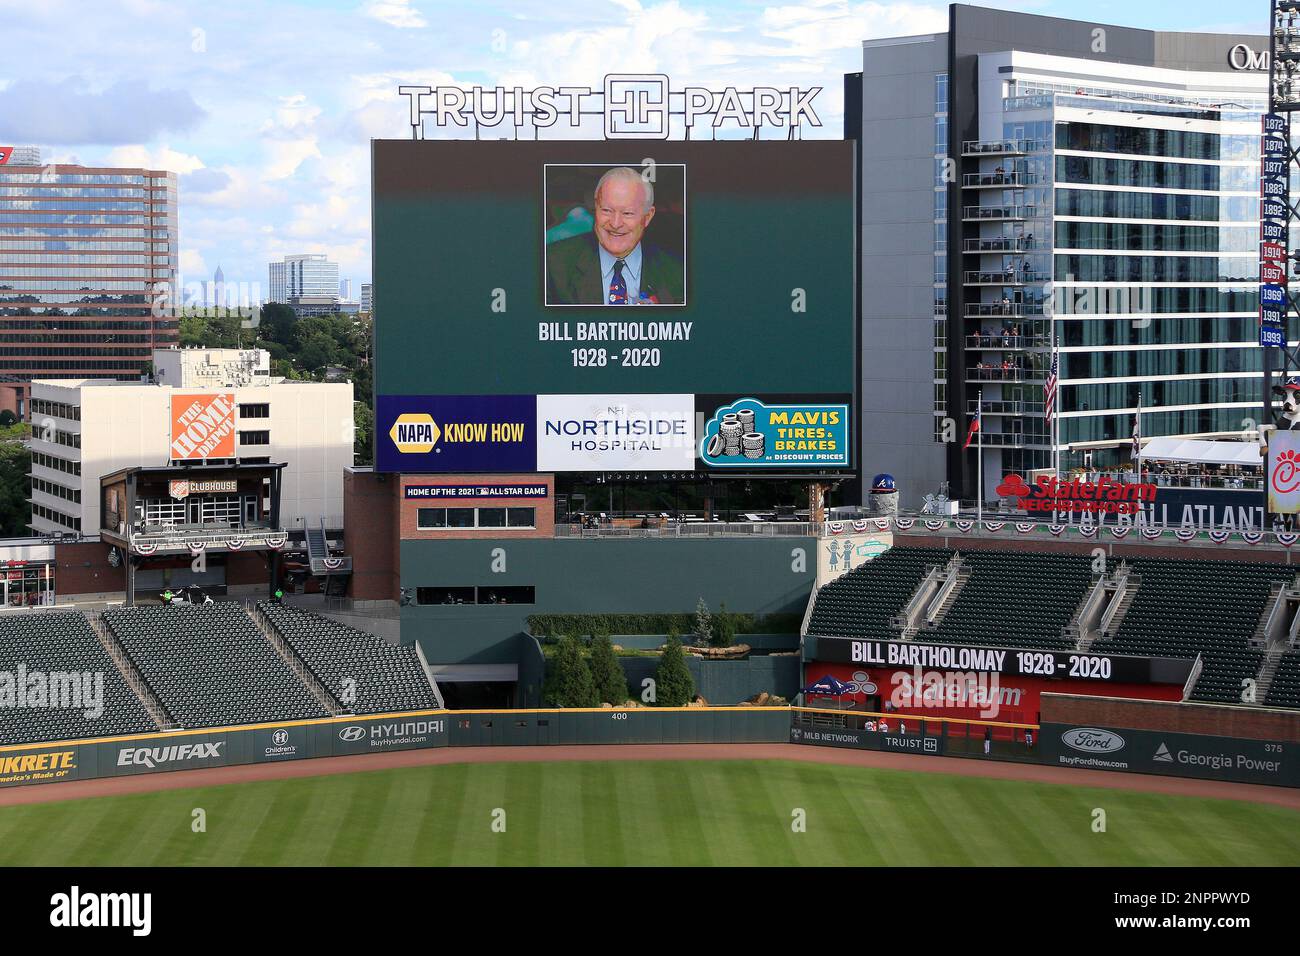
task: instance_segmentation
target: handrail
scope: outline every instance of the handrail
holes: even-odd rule
[[[1202,655],[1198,652],[1187,680],[1183,688],[1182,701],[1187,701],[1201,673],[1203,666]]]

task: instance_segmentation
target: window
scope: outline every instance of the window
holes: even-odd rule
[[[417,528],[423,530],[446,528],[446,508],[419,508],[417,514]]]
[[[475,527],[475,513],[476,509],[470,508],[446,508],[447,516],[447,527],[452,528],[471,528]]]
[[[255,404],[239,404],[239,416],[243,419],[262,419],[269,418],[269,403],[257,403]]]
[[[420,605],[441,605],[476,604],[475,587],[416,587],[416,602]]]
[[[238,432],[240,445],[269,445],[269,431],[264,430],[252,431],[241,431]]]
[[[506,508],[484,508],[478,510],[478,527],[506,527]]]
[[[531,507],[507,508],[508,514],[507,526],[513,528],[531,528],[535,527],[535,509]]]

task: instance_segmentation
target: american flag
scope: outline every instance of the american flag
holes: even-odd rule
[[[1054,418],[1058,381],[1058,358],[1057,353],[1053,352],[1050,370],[1044,385],[1046,422],[1050,424]]]

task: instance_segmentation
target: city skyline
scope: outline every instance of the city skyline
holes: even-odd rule
[[[512,3],[509,9],[453,10],[448,3],[394,0],[267,7],[240,2],[223,5],[219,15],[200,4],[133,0],[83,7],[56,2],[35,7],[0,0],[11,51],[0,71],[0,144],[40,146],[45,163],[144,166],[177,172],[180,185],[180,282],[202,284],[221,266],[229,284],[242,284],[266,299],[266,264],[287,254],[325,253],[358,285],[370,281],[369,139],[408,137],[407,101],[396,92],[399,85],[597,85],[606,72],[663,72],[682,84],[823,86],[817,104],[824,126],[804,131],[808,138],[840,138],[843,128],[842,75],[860,70],[862,40],[946,30],[947,3],[824,3],[772,6],[748,3],[615,0],[597,7],[576,3]],[[1264,17],[1232,17],[1208,1],[1134,5],[1106,2],[1079,5],[1054,0],[986,6],[1152,29],[1217,32],[1262,32]],[[56,35],[60,46],[97,49],[94,63],[71,66],[51,49]],[[349,49],[348,58],[322,59],[322,49]]]

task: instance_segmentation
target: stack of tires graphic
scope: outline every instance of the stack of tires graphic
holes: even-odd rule
[[[710,442],[707,450],[711,457],[745,457],[751,459],[761,459],[765,453],[765,436],[754,430],[755,414],[753,410],[745,409],[738,412],[723,414],[718,433]]]

